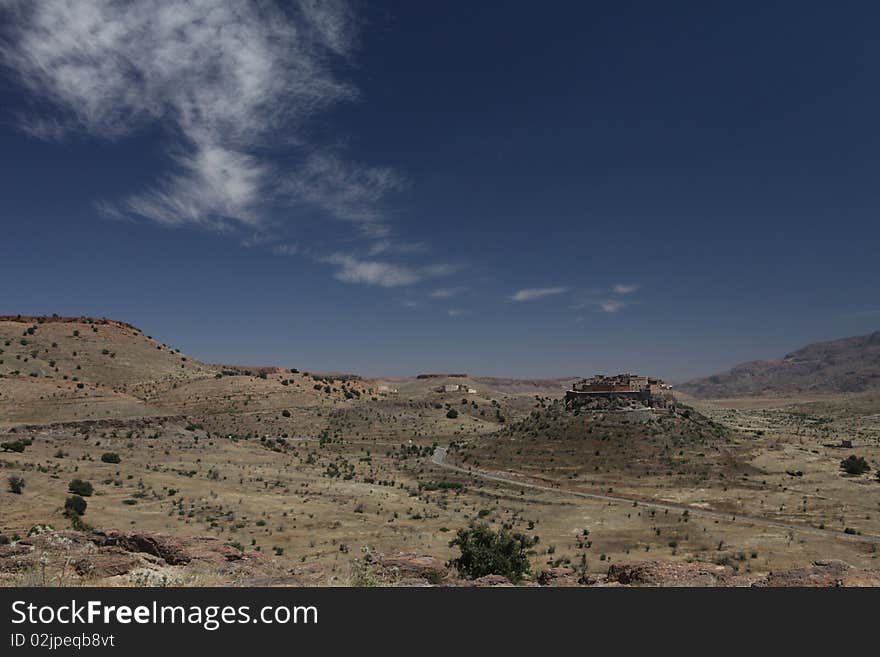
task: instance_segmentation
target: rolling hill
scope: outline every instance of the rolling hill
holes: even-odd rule
[[[778,360],[754,361],[741,364],[726,372],[680,384],[677,389],[696,397],[711,398],[769,395],[789,395],[801,393],[854,393],[880,389],[880,330],[870,334],[811,344],[788,354]]]

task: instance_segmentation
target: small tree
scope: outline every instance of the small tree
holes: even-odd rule
[[[69,484],[68,488],[69,492],[85,497],[91,496],[93,493],[93,487],[90,482],[79,479],[74,479]]]
[[[66,499],[64,507],[64,514],[71,522],[73,529],[81,531],[87,531],[91,530],[90,525],[81,519],[87,508],[87,503],[80,495],[73,495]]]
[[[461,556],[449,562],[464,576],[472,579],[492,574],[501,575],[515,583],[521,580],[530,570],[528,552],[535,542],[521,533],[512,533],[505,529],[495,532],[486,524],[471,523],[468,527],[458,530],[456,537],[448,544],[452,547],[457,546],[461,552]]]
[[[446,414],[446,417],[450,419],[456,419],[459,415],[457,410],[450,408]]]
[[[108,452],[101,455],[101,461],[105,463],[116,464],[120,463],[121,461],[120,457],[117,453],[113,452]]]
[[[25,482],[24,478],[18,475],[10,475],[8,478],[9,491],[15,494],[21,494],[25,486]]]
[[[87,503],[80,495],[72,495],[66,499],[64,507],[65,511],[64,512],[66,516],[72,519],[75,517],[81,517],[86,511],[87,507]]]
[[[864,457],[852,455],[841,461],[840,467],[847,473],[851,475],[860,475],[869,472],[871,468]]]

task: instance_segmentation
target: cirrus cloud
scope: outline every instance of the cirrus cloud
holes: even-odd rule
[[[510,296],[509,301],[518,302],[530,301],[564,293],[568,291],[569,287],[546,287],[544,288],[530,288],[520,289]]]
[[[420,266],[412,266],[375,260],[363,259],[351,254],[341,253],[335,253],[320,259],[319,261],[339,267],[333,276],[338,280],[348,283],[358,283],[382,287],[398,287],[412,285],[429,278],[445,276],[458,271],[459,266],[451,264],[436,264]]]
[[[355,52],[357,20],[347,0],[302,0],[286,3],[227,0],[86,0],[32,3],[25,0],[4,0],[0,5],[0,61],[29,93],[30,106],[19,114],[19,127],[31,135],[56,141],[78,132],[113,141],[147,128],[159,127],[166,137],[167,167],[149,187],[122,199],[100,201],[98,206],[110,216],[139,216],[166,225],[193,225],[214,230],[267,228],[266,205],[276,202],[310,206],[329,216],[363,225],[365,234],[382,234],[381,200],[403,183],[392,169],[350,162],[310,141],[308,121],[317,114],[337,104],[358,98],[358,89],[338,76],[339,63],[347,63]],[[279,146],[295,149],[294,164],[281,167],[272,159]]]

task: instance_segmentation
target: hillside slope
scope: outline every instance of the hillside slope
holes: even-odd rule
[[[50,378],[100,384],[113,387],[122,387],[141,382],[167,378],[179,379],[198,378],[212,374],[213,368],[188,358],[179,352],[146,336],[138,329],[128,324],[104,319],[47,317],[0,316],[0,374],[8,376],[28,376],[34,378]]]
[[[677,388],[696,397],[709,398],[767,395],[782,395],[802,393],[840,393],[863,392],[880,388],[880,330],[870,334],[812,344],[790,353],[779,360],[746,362],[726,372],[680,384]]]
[[[60,317],[0,316],[0,424],[60,422],[113,418],[117,419],[162,415],[164,411],[145,401],[135,388],[147,382],[164,381],[169,385],[213,376],[215,368],[185,357],[177,351],[146,336],[138,329],[126,323],[85,317],[70,318]]]
[[[323,411],[338,405],[352,405],[374,393],[362,380],[301,373],[284,368],[205,364],[151,338],[130,324],[106,319],[0,315],[0,426],[186,415],[196,421],[218,431],[247,433],[259,429],[292,435],[303,433],[316,436],[327,424]]]

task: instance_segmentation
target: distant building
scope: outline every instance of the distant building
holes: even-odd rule
[[[381,394],[396,394],[399,392],[397,388],[394,388],[383,384],[378,386],[377,391]]]
[[[580,405],[591,399],[604,398],[630,399],[654,406],[664,406],[673,399],[671,386],[659,379],[635,374],[626,373],[612,376],[598,375],[583,379],[579,382],[572,385],[571,389],[566,392],[565,402],[567,407],[572,407]]]
[[[475,389],[463,384],[445,384],[435,389],[436,392],[446,393],[457,392],[461,392],[469,394],[476,394],[476,389]]]

